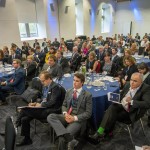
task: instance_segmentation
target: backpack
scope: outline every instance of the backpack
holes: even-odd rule
[[[28,87],[21,95],[22,98],[28,103],[30,103],[32,99],[32,102],[35,102],[38,97],[40,97],[40,93],[41,94],[39,90],[31,88],[32,87]]]

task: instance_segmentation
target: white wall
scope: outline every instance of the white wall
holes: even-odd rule
[[[116,6],[115,24],[115,33],[123,33],[127,32],[130,25],[131,20],[132,22],[132,35],[134,35],[138,32],[139,34],[143,36],[145,32],[149,33],[150,31],[150,16],[149,18],[150,10],[150,0],[134,0],[130,2],[125,2],[117,3]]]
[[[12,42],[19,43],[20,41],[19,29],[18,25],[18,21],[16,9],[15,4],[15,0],[8,0],[10,1],[6,1],[6,3],[5,7],[0,7],[0,48],[2,48],[2,46],[6,45],[10,46],[10,45]]]

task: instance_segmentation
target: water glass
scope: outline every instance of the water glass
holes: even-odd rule
[[[104,83],[103,89],[106,90],[107,90],[107,84]]]

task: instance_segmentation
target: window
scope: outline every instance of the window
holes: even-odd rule
[[[19,23],[20,36],[21,38],[34,37],[38,37],[37,24],[35,23]]]

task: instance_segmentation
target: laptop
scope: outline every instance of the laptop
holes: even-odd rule
[[[108,99],[108,101],[110,101],[114,103],[121,104],[120,99],[120,94],[111,92],[109,92],[107,93]]]

